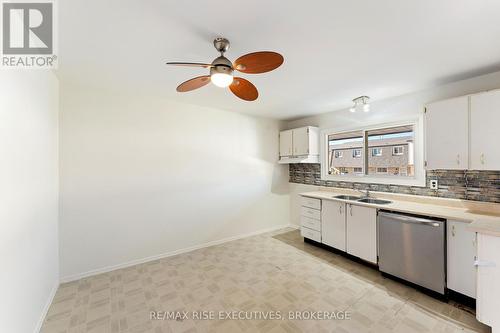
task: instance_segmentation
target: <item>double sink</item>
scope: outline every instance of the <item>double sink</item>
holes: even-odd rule
[[[387,200],[364,197],[362,198],[358,196],[346,195],[336,195],[338,196],[334,196],[334,198],[345,200],[355,201],[364,203],[375,204],[383,205],[392,203],[392,201]]]

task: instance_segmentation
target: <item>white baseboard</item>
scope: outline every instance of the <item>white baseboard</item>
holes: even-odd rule
[[[46,303],[43,309],[40,317],[34,330],[35,333],[39,333],[41,329],[48,312],[51,305],[58,289],[60,283],[58,280],[53,287],[50,293]]]
[[[63,277],[60,278],[61,283],[65,283],[96,275],[144,263],[192,251],[199,249],[221,244],[232,241],[252,236],[289,227],[297,229],[298,226],[290,224],[281,225],[270,228],[263,229],[253,232],[209,242],[198,245],[169,252],[157,255],[135,260],[120,264],[105,267],[81,273]]]

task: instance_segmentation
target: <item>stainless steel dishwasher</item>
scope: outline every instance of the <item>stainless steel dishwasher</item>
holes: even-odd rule
[[[378,227],[379,267],[380,271],[424,287],[444,295],[446,286],[445,255],[445,220],[392,212],[380,211],[378,217]]]

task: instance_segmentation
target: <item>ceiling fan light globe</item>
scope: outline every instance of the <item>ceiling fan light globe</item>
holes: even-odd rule
[[[232,84],[233,80],[233,76],[228,74],[220,73],[213,73],[211,76],[211,80],[213,84],[219,87],[223,88],[227,87]]]
[[[368,104],[364,104],[363,107],[363,111],[365,112],[369,112],[370,110],[370,105]]]

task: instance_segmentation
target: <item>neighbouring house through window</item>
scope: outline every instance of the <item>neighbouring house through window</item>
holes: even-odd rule
[[[366,132],[368,144],[368,148],[372,149],[372,153],[368,160],[368,174],[377,174],[386,173],[395,176],[414,176],[414,125],[402,126],[372,130]],[[387,154],[382,153],[386,150]]]
[[[350,175],[359,177],[373,175],[385,175],[382,177],[410,177],[415,175],[414,156],[414,148],[415,140],[414,125],[405,125],[401,126],[327,134],[328,150],[328,175]]]
[[[356,150],[361,152],[363,148],[364,136],[363,131],[353,131],[355,132],[350,132],[328,135],[328,173],[332,175],[342,175],[355,173],[355,168],[357,169],[356,173],[364,173],[364,162],[362,158],[355,157],[355,152]],[[347,152],[344,156],[343,152]]]

